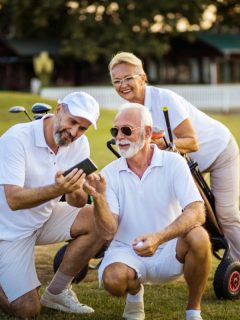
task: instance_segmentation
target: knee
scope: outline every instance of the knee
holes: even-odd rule
[[[114,296],[119,297],[123,296],[126,292],[127,285],[126,282],[126,276],[124,272],[119,272],[118,268],[117,267],[117,263],[115,263],[108,266],[106,267],[104,271],[102,279],[104,288],[111,294]]]
[[[10,304],[11,313],[15,316],[19,318],[24,318],[22,319],[29,318],[33,318],[39,315],[41,310],[41,307],[40,302],[38,298],[32,298],[34,297],[28,298],[29,297],[25,298],[20,298],[14,301]]]
[[[206,254],[211,252],[211,245],[208,233],[207,232],[203,227],[197,227],[193,229],[186,235],[185,240],[190,251],[191,251],[198,255],[202,255],[205,257]]]
[[[85,235],[93,234],[96,230],[93,209],[93,205],[86,205],[82,208],[81,208],[73,223],[71,227],[71,236],[74,238],[78,238],[76,237]]]

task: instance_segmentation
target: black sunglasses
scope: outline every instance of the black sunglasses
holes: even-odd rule
[[[114,127],[110,129],[110,132],[111,134],[114,138],[117,137],[119,131],[120,129],[121,133],[127,136],[131,136],[132,132],[136,129],[140,128],[141,127],[137,127],[132,129],[131,128],[127,126],[122,126],[124,127],[118,128]]]

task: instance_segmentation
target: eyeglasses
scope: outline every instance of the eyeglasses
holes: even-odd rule
[[[127,136],[131,136],[134,130],[139,129],[137,128],[142,128],[140,127],[131,128],[127,126],[122,126],[124,127],[118,128],[114,127],[110,129],[110,132],[111,134],[114,138],[117,137],[119,131],[120,129],[121,133]]]
[[[130,83],[139,76],[140,76],[140,74],[136,74],[138,75],[127,76],[122,79],[118,80],[113,80],[112,83],[114,86],[121,86],[123,83],[128,84]]]

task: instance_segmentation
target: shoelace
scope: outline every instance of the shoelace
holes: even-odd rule
[[[67,295],[74,300],[77,304],[81,306],[85,306],[85,305],[80,303],[78,300],[76,293],[72,290],[71,289],[67,289]]]

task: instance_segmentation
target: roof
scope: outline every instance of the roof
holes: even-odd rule
[[[218,50],[222,53],[227,55],[230,54],[240,54],[240,35],[234,34],[221,34],[207,33],[197,34],[197,39],[198,39],[210,45]]]
[[[3,39],[5,40],[1,40],[7,47],[14,51],[14,53],[20,56],[32,56],[38,54],[43,51],[47,51],[49,54],[54,55],[59,55],[60,45],[59,41],[55,40],[34,40],[36,39],[28,40],[7,39]]]

